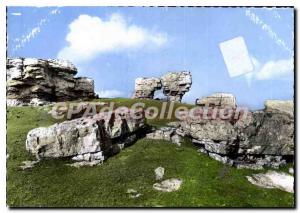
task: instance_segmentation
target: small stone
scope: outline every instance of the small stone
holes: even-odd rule
[[[291,166],[291,168],[289,168],[289,172],[290,174],[294,174],[294,170]]]
[[[131,198],[137,198],[141,196],[142,196],[142,194],[137,192],[135,189],[128,189],[126,193],[129,194],[130,199]]]
[[[153,186],[154,189],[160,191],[167,192],[171,192],[179,190],[180,187],[182,183],[182,180],[176,178],[173,178],[165,180],[160,183],[155,183]]]
[[[161,180],[162,179],[164,175],[164,170],[166,170],[162,167],[159,167],[154,170],[155,171],[156,179],[157,180]]]
[[[180,136],[176,134],[171,137],[171,141],[172,143],[178,145],[176,146],[181,146],[182,139],[181,136]]]
[[[84,166],[88,166],[93,167],[91,166],[101,165],[103,161],[99,160],[95,160],[90,162],[86,161],[77,162],[70,164],[65,164],[72,167],[79,168]]]
[[[136,194],[132,194],[131,193],[130,198],[137,198],[143,195],[139,193]]]
[[[24,161],[21,163],[25,164],[19,167],[23,170],[24,170],[33,168],[35,164],[36,164],[40,161],[38,160],[36,161]]]

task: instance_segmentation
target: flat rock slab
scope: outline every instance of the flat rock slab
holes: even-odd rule
[[[291,193],[294,193],[294,177],[289,174],[283,172],[269,171],[267,173],[263,173],[255,174],[251,176],[246,176],[247,180],[253,184],[263,188],[277,188],[284,191]]]
[[[179,190],[180,187],[182,183],[182,180],[180,179],[174,178],[170,178],[172,179],[168,179],[163,181],[159,183],[155,183],[153,186],[154,189],[159,191],[166,192],[171,192]]]

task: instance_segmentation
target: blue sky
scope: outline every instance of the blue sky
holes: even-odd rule
[[[232,93],[236,96],[238,104],[255,109],[263,108],[263,104],[266,99],[292,99],[294,94],[293,63],[293,44],[294,21],[292,8],[220,8],[144,7],[13,7],[8,7],[8,57],[62,58],[71,60],[79,69],[78,76],[87,76],[95,79],[95,91],[104,96],[110,96],[131,97],[134,90],[134,80],[138,77],[158,77],[169,71],[189,70],[192,74],[193,82],[190,92],[186,93],[183,99],[184,102],[194,103],[195,99],[217,92],[227,92]],[[249,74],[242,75],[237,77],[230,77],[222,54],[219,47],[220,43],[236,37],[243,37],[253,65],[253,71]]]

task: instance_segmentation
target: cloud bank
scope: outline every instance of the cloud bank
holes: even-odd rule
[[[155,32],[139,26],[129,23],[122,15],[114,13],[110,16],[107,21],[95,16],[81,15],[69,24],[69,31],[66,37],[68,45],[58,52],[58,58],[67,59],[77,63],[90,60],[96,57],[97,55],[110,52],[117,52],[129,50],[135,50],[143,48],[157,48],[163,46],[167,41],[167,36],[165,33]]]
[[[268,61],[264,63],[259,62],[255,57],[251,57],[252,62],[255,68],[255,71],[247,74],[245,75],[247,80],[248,84],[251,84],[252,79],[259,80],[275,80],[282,79],[293,78],[294,72],[294,61],[293,57],[287,58],[288,59],[272,60]]]

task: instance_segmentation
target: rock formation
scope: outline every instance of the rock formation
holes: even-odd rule
[[[176,133],[176,128],[174,127],[160,127],[160,128],[152,132],[147,134],[146,137],[146,138],[156,140],[163,140],[170,141],[170,142],[175,144],[181,147],[182,137]]]
[[[37,158],[50,158],[73,157],[73,160],[80,161],[102,161],[111,155],[116,153],[126,146],[134,142],[138,139],[145,129],[144,114],[142,111],[132,111],[124,113],[110,112],[100,113],[90,117],[74,119],[47,127],[39,127],[28,132],[26,143],[26,149],[31,153],[37,156]]]
[[[181,72],[170,72],[166,74],[159,79],[160,78],[137,78],[135,81],[135,92],[133,96],[133,98],[145,99],[143,98],[153,99],[154,95],[154,92],[161,89],[162,87],[164,95],[166,96],[169,101],[177,102],[181,102],[183,95],[187,92],[188,92],[191,86],[192,82],[192,77],[190,73],[191,72],[183,71]]]
[[[236,108],[236,100],[234,95],[233,94],[225,93],[215,93],[211,95],[200,99],[196,99],[196,103],[195,104],[199,106],[214,107],[218,107],[223,108],[227,107]]]
[[[89,99],[94,97],[94,83],[92,79],[81,77],[78,78],[74,77],[77,73],[76,67],[68,61],[58,60],[47,60],[31,58],[7,58],[7,104],[12,106],[21,105],[42,105],[49,102],[64,101],[83,99]]]
[[[277,168],[282,165],[288,160],[292,160],[294,155],[294,128],[293,105],[293,101],[266,101],[264,111],[247,112],[247,117],[237,120],[195,120],[187,119],[181,122],[181,127],[177,129],[177,133],[191,137],[194,143],[199,145],[199,151],[207,154],[211,157],[224,163],[237,166],[239,168],[255,168],[260,169],[264,166],[271,166]]]
[[[135,81],[135,94],[134,92],[133,98],[144,99],[153,99],[154,95],[154,92],[161,89],[162,85],[161,84],[161,80],[158,78],[137,78]]]
[[[163,90],[164,95],[166,95],[169,101],[180,102],[181,102],[183,95],[187,92],[188,92],[192,84],[192,77],[189,71],[183,71],[178,73],[176,72],[170,72],[165,75],[161,78]]]

